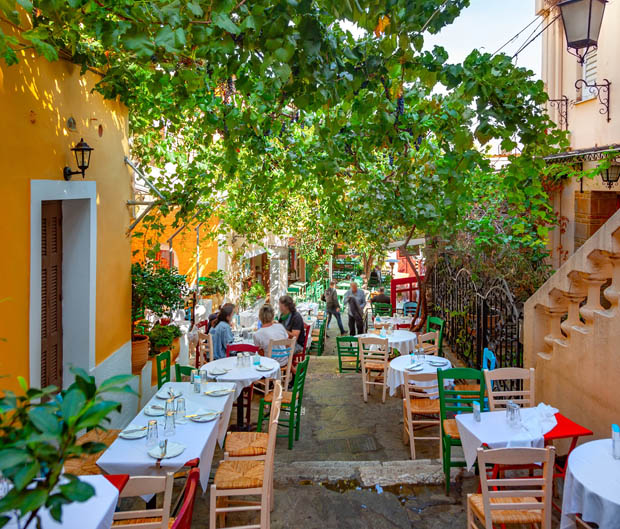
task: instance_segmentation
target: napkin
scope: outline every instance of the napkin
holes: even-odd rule
[[[542,437],[557,425],[557,421],[555,415],[559,410],[541,402],[537,407],[531,409],[524,413],[522,409],[522,415],[524,415],[522,423],[523,428],[533,437],[538,438]]]

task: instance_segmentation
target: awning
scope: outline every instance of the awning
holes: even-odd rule
[[[418,238],[416,239],[411,239],[408,244],[407,246],[410,247],[424,245],[425,243],[425,239],[423,238]],[[388,248],[394,249],[402,247],[405,244],[406,240],[402,240],[398,241],[395,241],[389,244]]]
[[[589,161],[596,161],[604,159],[608,154],[617,152],[617,156],[616,160],[620,162],[620,144],[610,144],[612,145],[582,149],[560,153],[548,156],[543,158],[548,162],[571,163]]]

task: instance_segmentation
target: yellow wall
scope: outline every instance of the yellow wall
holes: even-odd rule
[[[9,374],[11,378],[0,382],[0,387],[13,388],[16,375],[29,376],[30,180],[62,180],[62,168],[67,165],[76,168],[70,148],[83,137],[94,149],[86,179],[97,181],[97,274],[96,297],[96,360],[97,364],[130,340],[130,312],[131,294],[130,271],[130,239],[125,235],[129,222],[129,212],[125,202],[131,197],[130,174],[122,159],[128,151],[127,109],[119,102],[105,101],[98,93],[90,93],[98,77],[89,72],[81,78],[79,68],[63,60],[51,63],[29,51],[20,53],[20,63],[10,67],[0,60],[0,195],[2,202],[0,209],[0,236],[3,252],[0,268],[0,299],[9,298],[0,304],[0,375]],[[71,116],[77,123],[77,131],[68,130],[66,123]],[[99,137],[98,128],[101,124],[104,134]]]
[[[178,260],[179,273],[187,276],[187,282],[191,285],[195,283],[196,277],[196,230],[197,222],[191,222],[172,240],[172,248]],[[145,260],[146,253],[158,241],[166,250],[168,240],[182,225],[173,226],[174,218],[174,213],[172,213],[161,221],[166,226],[162,233],[157,233],[153,230],[145,229],[144,225],[140,224],[134,229],[135,234],[132,238],[132,253],[134,262],[141,262]],[[213,218],[207,222],[203,223],[200,228],[200,275],[204,276],[217,269],[218,251],[218,245],[217,240],[209,236],[216,229],[218,221]]]

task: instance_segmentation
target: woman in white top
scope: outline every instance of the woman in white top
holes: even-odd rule
[[[279,323],[274,323],[275,311],[271,305],[265,304],[260,308],[258,316],[262,326],[253,336],[254,344],[266,353],[269,347],[269,343],[273,340],[288,339],[288,334],[284,326]],[[286,367],[288,363],[288,352],[283,351],[279,352],[274,350],[272,353],[272,358],[279,362],[282,367]]]

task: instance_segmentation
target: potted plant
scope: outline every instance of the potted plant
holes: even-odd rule
[[[255,283],[250,286],[248,290],[244,291],[241,296],[241,305],[246,308],[250,308],[257,300],[266,297],[266,292],[264,286],[260,283]]]
[[[137,325],[138,320],[144,317],[145,309],[148,309],[160,318],[183,306],[183,296],[187,294],[188,288],[184,276],[177,273],[176,269],[170,269],[159,267],[154,263],[150,262],[144,264],[135,262],[132,266],[132,318],[134,323],[132,327],[132,369],[134,373],[139,372],[148,360],[149,346],[148,327]]]
[[[204,297],[212,299],[214,309],[218,307],[223,301],[224,297],[228,292],[228,286],[225,279],[224,271],[218,270],[208,274],[208,275],[200,278],[200,286],[201,284],[200,294]]]
[[[77,444],[78,435],[87,429],[103,429],[111,413],[121,409],[120,403],[106,399],[106,395],[115,392],[135,393],[127,384],[133,375],[121,375],[110,378],[97,387],[94,378],[81,369],[71,368],[76,380],[65,390],[59,391],[54,385],[43,389],[30,389],[22,377],[17,378],[24,393],[20,396],[6,390],[0,400],[0,470],[12,487],[5,496],[0,499],[0,528],[10,520],[6,513],[15,512],[19,518],[18,526],[24,529],[41,525],[39,511],[44,508],[48,510],[52,518],[61,524],[64,506],[73,502],[85,502],[96,493],[92,486],[73,475],[64,473],[64,465],[69,460],[87,454],[94,454],[106,448],[104,444],[92,442]]]
[[[151,380],[154,385],[157,381],[157,374],[156,361],[155,357],[161,352],[170,350],[171,354],[171,362],[174,363],[180,352],[180,342],[181,330],[175,325],[165,325],[157,324],[152,327],[148,333],[150,348],[149,354],[150,360],[153,364]]]

